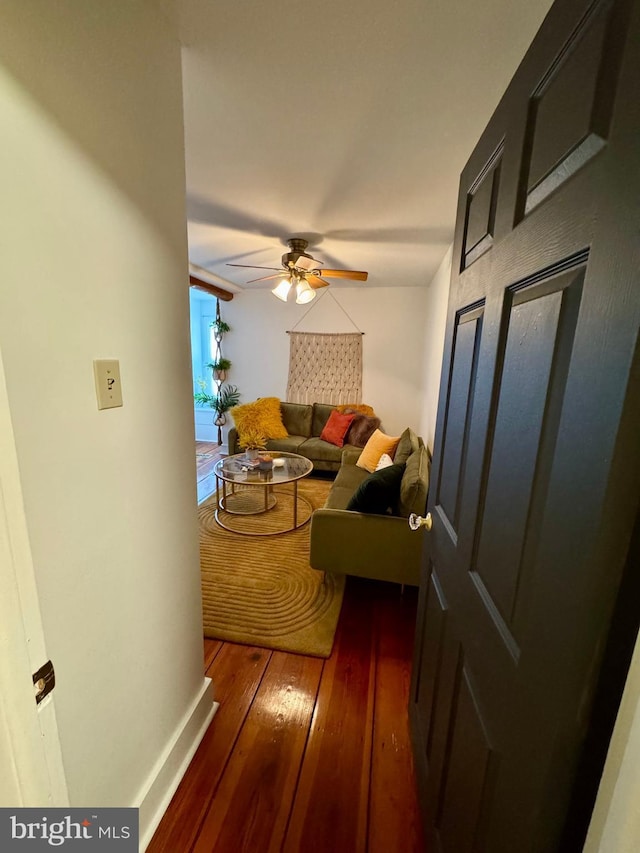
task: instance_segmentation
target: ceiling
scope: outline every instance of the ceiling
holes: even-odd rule
[[[459,174],[548,9],[550,0],[401,0],[179,0],[183,58],[189,261],[240,288],[272,287],[274,283],[244,284],[262,273],[225,266],[228,262],[278,267],[289,236],[303,236],[310,240],[308,251],[327,266],[369,271],[367,286],[427,286],[452,241]],[[354,286],[352,282],[341,280],[334,287]]]

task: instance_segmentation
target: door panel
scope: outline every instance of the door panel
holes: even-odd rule
[[[498,194],[500,183],[500,166],[503,147],[502,141],[481,170],[476,180],[470,188],[467,199],[464,246],[462,264],[463,268],[470,265],[489,249],[493,242]]]
[[[443,783],[437,823],[439,837],[444,848],[466,853],[475,850],[480,840],[479,835],[482,829],[480,821],[483,803],[491,798],[489,769],[491,765],[492,751],[489,745],[469,673],[463,663],[462,651],[460,652],[451,718],[451,730],[449,734],[449,750],[446,777]]]
[[[506,346],[501,368],[501,382],[483,505],[482,518],[474,562],[478,585],[482,583],[505,622],[511,624],[520,572],[520,563],[541,435],[561,306],[561,293],[556,292],[512,307],[509,318]],[[518,428],[514,431],[514,417]]]
[[[424,747],[425,755],[429,760],[432,741],[432,730],[431,725],[433,710],[439,698],[447,610],[436,579],[431,576],[427,596],[426,611],[427,617],[423,623],[424,634],[421,645],[422,655],[419,673],[416,678],[416,701],[420,714],[421,729],[426,735]]]
[[[601,3],[592,5],[573,31],[534,91],[529,104],[529,119],[526,138],[527,154],[523,161],[523,178],[526,185],[526,198],[524,212],[528,213],[601,150],[607,140],[617,66],[616,59],[620,54],[613,32],[610,41],[613,56],[603,54],[604,43],[611,26],[610,17],[613,3]]]
[[[423,569],[410,715],[428,831],[443,853],[476,850],[503,853],[559,850],[581,751],[590,734],[591,710],[640,494],[637,339],[640,316],[637,282],[640,254],[636,230],[640,225],[640,171],[637,167],[638,108],[635,93],[638,60],[631,46],[640,42],[640,24],[630,18],[631,3],[559,0],[550,13],[461,176],[453,267],[429,507],[433,517],[429,558]]]
[[[438,504],[449,525],[452,537],[455,538],[458,524],[461,474],[464,464],[467,429],[470,416],[473,387],[482,328],[482,308],[460,311],[456,318],[456,325],[452,373],[447,404],[447,417],[450,425],[443,451],[442,471],[438,486]]]

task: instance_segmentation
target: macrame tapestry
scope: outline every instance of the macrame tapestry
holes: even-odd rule
[[[336,405],[362,402],[362,333],[345,333],[335,334],[292,332],[290,334],[290,357],[287,393],[287,401],[306,404],[318,402]]]

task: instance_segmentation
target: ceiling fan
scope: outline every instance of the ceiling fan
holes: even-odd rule
[[[281,279],[280,283],[272,290],[273,294],[283,301],[287,301],[288,296],[295,286],[297,304],[303,304],[315,298],[316,290],[330,285],[326,278],[342,278],[360,281],[367,281],[368,272],[362,271],[331,269],[321,269],[323,262],[316,260],[305,251],[308,245],[308,241],[301,238],[291,238],[286,241],[291,250],[282,256],[282,269],[277,268],[228,263],[229,266],[253,269],[260,269],[276,271],[271,274],[250,280],[246,283],[252,283],[274,279]]]

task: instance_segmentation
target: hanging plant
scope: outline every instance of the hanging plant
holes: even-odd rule
[[[218,444],[222,443],[222,427],[226,422],[226,411],[239,402],[239,394],[235,386],[225,386],[228,371],[231,366],[231,360],[222,357],[221,346],[221,341],[224,335],[232,329],[221,317],[219,299],[216,304],[216,316],[211,326],[216,344],[214,360],[206,366],[212,370],[215,389],[214,394],[210,394],[206,384],[200,380],[200,391],[194,396],[197,403],[211,406],[215,411],[214,425],[217,426]]]
[[[213,372],[216,380],[224,382],[226,378],[226,374],[231,366],[231,362],[229,359],[220,357],[213,362],[207,365]]]
[[[224,321],[218,318],[210,325],[213,329],[215,338],[217,342],[220,342],[224,334],[228,333],[232,328]]]
[[[203,406],[207,405],[215,410],[216,416],[215,425],[220,426],[226,423],[226,412],[234,406],[238,404],[240,400],[240,394],[236,386],[231,385],[223,386],[217,394],[210,394],[206,391],[207,386],[205,381],[201,379],[197,381],[201,391],[194,394],[194,399],[197,404]],[[222,419],[221,423],[217,423],[218,419]]]

